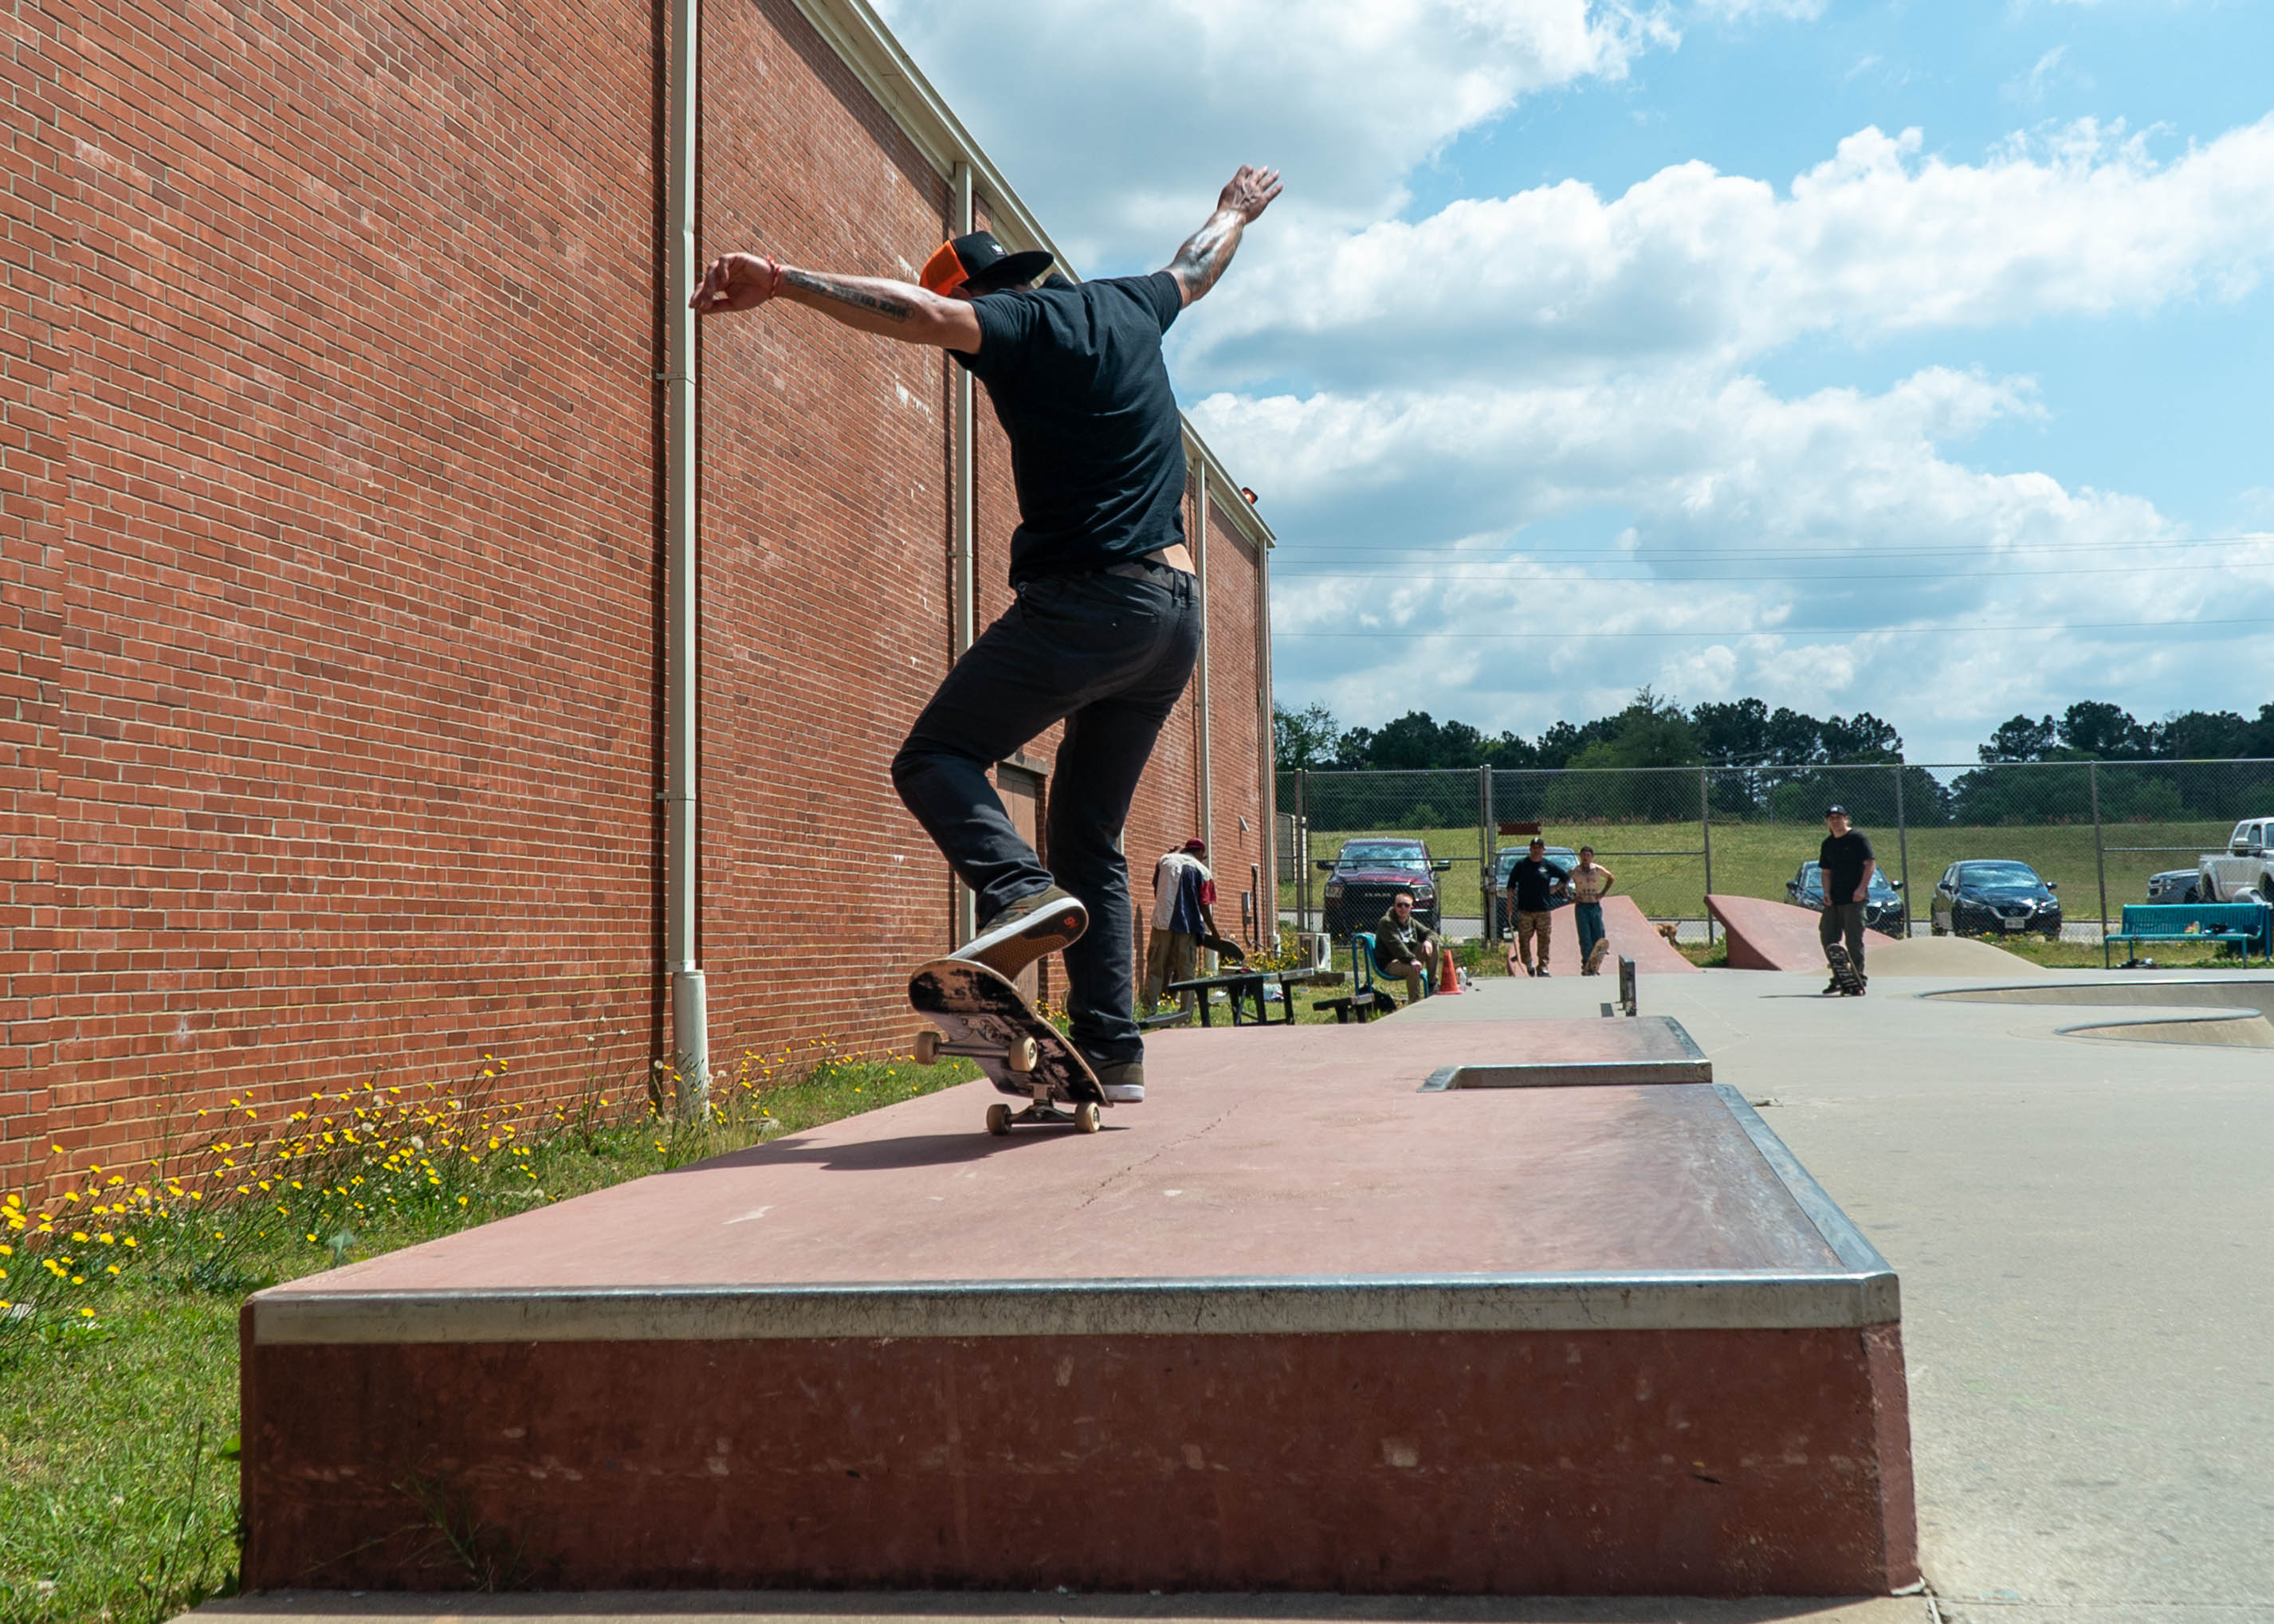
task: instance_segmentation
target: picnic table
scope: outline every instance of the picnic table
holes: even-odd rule
[[[1225,991],[1233,1026],[1295,1024],[1291,986],[1314,981],[1317,973],[1308,968],[1269,971],[1236,967],[1216,974],[1169,982],[1165,990],[1171,994],[1194,993],[1201,1026],[1212,1026],[1211,993],[1220,989]],[[1277,1022],[1271,1021],[1269,1012],[1274,985],[1284,1013]]]

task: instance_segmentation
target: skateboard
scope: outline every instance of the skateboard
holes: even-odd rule
[[[1599,939],[1588,953],[1583,965],[1582,974],[1589,976],[1599,975],[1601,965],[1608,954],[1608,949],[1607,939]]]
[[[1203,934],[1197,938],[1199,945],[1203,949],[1216,952],[1221,959],[1233,965],[1245,965],[1246,957],[1245,951],[1236,944],[1227,939],[1214,936]]]
[[[975,1058],[998,1091],[1029,1101],[1020,1111],[998,1101],[986,1113],[987,1131],[996,1136],[1008,1135],[1014,1126],[1070,1126],[1085,1133],[1100,1130],[1102,1108],[1110,1103],[1090,1066],[1061,1033],[1033,1010],[1014,983],[983,965],[952,958],[931,960],[915,971],[909,982],[909,1004],[939,1029],[919,1034],[914,1052],[919,1064],[930,1064],[946,1056]]]
[[[1826,948],[1826,954],[1832,978],[1841,996],[1863,996],[1865,990],[1864,979],[1850,959],[1843,944],[1834,944]]]

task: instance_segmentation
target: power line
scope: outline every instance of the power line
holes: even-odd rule
[[[1379,631],[1314,632],[1274,629],[1273,639],[1391,639],[1419,640],[1442,638],[1504,640],[1651,639],[1666,638],[1745,638],[1765,636],[1843,636],[1975,635],[2025,632],[2072,632],[2151,628],[2169,630],[2218,627],[2260,627],[2274,624],[2274,618],[2244,618],[2240,619],[2019,625],[1959,625],[1886,627],[1766,627],[1717,631],[1556,632]]]

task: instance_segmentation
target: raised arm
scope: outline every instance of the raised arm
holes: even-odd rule
[[[811,308],[847,327],[898,341],[975,353],[981,348],[981,328],[968,301],[938,295],[915,284],[878,278],[836,275],[785,266],[768,257],[735,252],[712,261],[689,304],[701,316],[743,312],[778,297]]]
[[[1278,171],[1244,164],[1222,191],[1216,208],[1203,225],[1182,246],[1166,269],[1178,282],[1186,307],[1205,295],[1224,274],[1237,250],[1246,225],[1259,217],[1282,190]]]

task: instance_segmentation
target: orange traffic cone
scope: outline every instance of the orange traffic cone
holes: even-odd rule
[[[1459,995],[1462,991],[1459,972],[1453,951],[1449,948],[1441,948],[1435,990],[1441,996]]]

